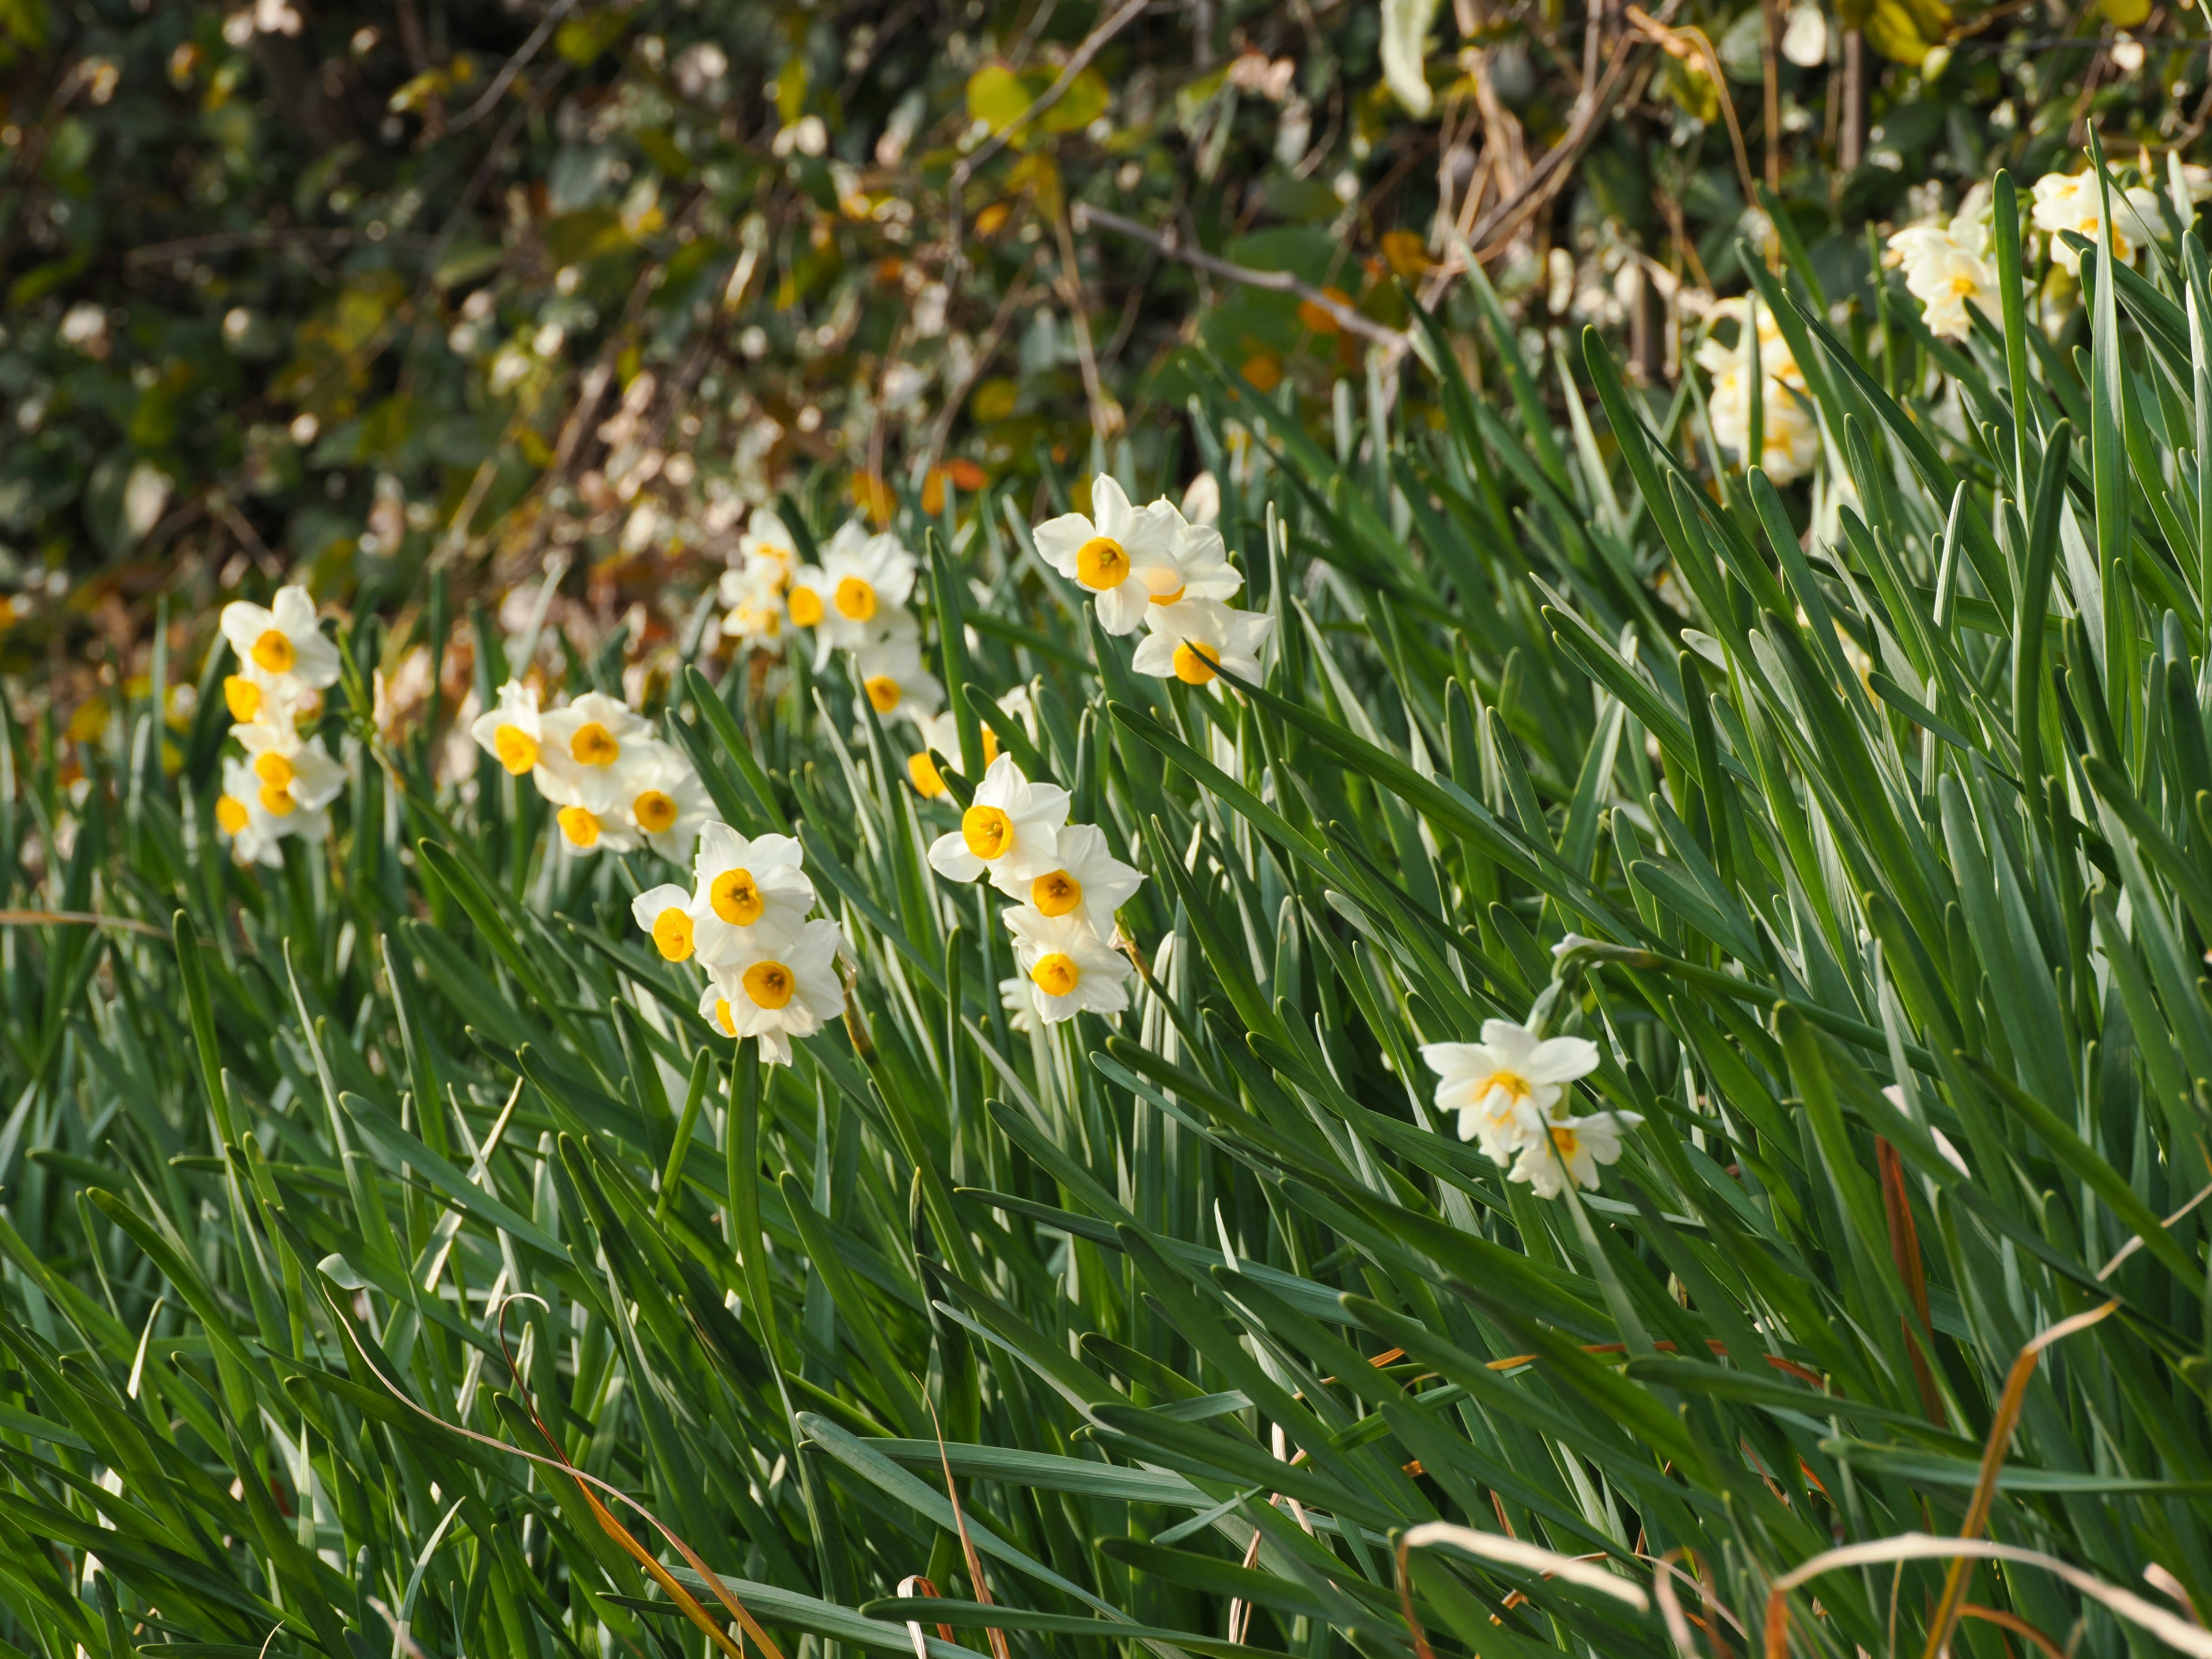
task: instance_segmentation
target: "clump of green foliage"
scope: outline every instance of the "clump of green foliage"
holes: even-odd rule
[[[902,527],[933,550],[925,615],[941,678],[981,698],[1031,685],[1036,727],[1007,738],[1149,876],[1121,917],[1149,977],[1137,1012],[1021,1031],[1000,1003],[1006,951],[980,891],[937,886],[921,850],[958,811],[923,799],[849,680],[677,663],[655,710],[740,830],[793,830],[856,954],[848,1018],[769,1071],[699,1019],[696,981],[642,949],[628,908],[652,860],[556,858],[539,806],[491,766],[438,781],[450,707],[399,728],[373,718],[384,620],[340,627],[349,671],[322,718],[355,769],[328,847],[290,840],[281,872],[230,867],[207,829],[223,659],[210,653],[176,786],[161,763],[171,664],[112,704],[127,743],[110,751],[9,726],[0,813],[0,1644],[40,1656],[672,1653],[761,1651],[1209,1655],[1837,1654],[2206,1651],[2188,1608],[2212,1607],[2206,1234],[2212,675],[2212,355],[2205,249],[2193,232],[2161,240],[2139,272],[2084,246],[2087,349],[2062,356],[2023,314],[2019,206],[2000,177],[1992,214],[2003,313],[1884,379],[1832,325],[1805,275],[1744,261],[1822,428],[1825,523],[1763,476],[1693,472],[1698,409],[1632,389],[1599,340],[1537,362],[1494,313],[1506,412],[1474,396],[1440,329],[1424,332],[1423,400],[1340,399],[1333,450],[1237,375],[1193,356],[1190,437],[1221,480],[1221,524],[1276,641],[1261,684],[1150,682],[1031,552],[1002,492]],[[1593,1039],[1595,1098],[1642,1120],[1598,1188],[1539,1200],[1439,1120],[1419,1050],[1496,1018]],[[483,701],[506,672],[491,617],[455,618],[438,585],[402,625],[438,653],[471,629]],[[620,650],[574,660],[567,689],[619,691]]]

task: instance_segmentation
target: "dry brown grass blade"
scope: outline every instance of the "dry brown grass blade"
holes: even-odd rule
[[[1717,1600],[1709,1571],[1692,1550],[1680,1547],[1656,1559],[1644,1556],[1656,1565],[1652,1591],[1671,1638],[1684,1659],[1698,1659],[1689,1632],[1692,1622],[1705,1632],[1715,1659],[1734,1659],[1721,1628],[1723,1621],[1736,1625],[1740,1635],[1743,1627],[1730,1611]],[[1683,1613],[1671,1581],[1680,1577],[1697,1587],[1707,1616],[1702,1619]],[[1677,1562],[1686,1558],[1698,1574],[1694,1580],[1683,1573]]]
[[[433,1424],[485,1447],[561,1471],[574,1480],[607,1534],[640,1564],[695,1625],[702,1630],[730,1659],[746,1659],[742,1649],[706,1613],[702,1606],[624,1529],[591,1489],[596,1487],[628,1505],[644,1519],[705,1583],[743,1632],[759,1647],[765,1659],[785,1659],[779,1645],[692,1548],[638,1500],[602,1479],[572,1465],[563,1453],[556,1457],[533,1452],[446,1420],[421,1405],[381,1371],[371,1358],[343,1311],[334,1309],[338,1322],[364,1367],[399,1403]],[[532,1405],[529,1409],[541,1432],[550,1435]]]
[[[929,1407],[937,1439],[948,1498],[976,1601],[987,1606],[994,1605],[981,1568],[979,1554],[972,1543],[949,1462],[949,1456],[933,1401],[929,1401],[925,1394],[924,1400]],[[1005,1632],[994,1626],[985,1628],[995,1659],[1011,1659]]]
[[[1970,1603],[1961,1605],[1958,1615],[1962,1619],[1972,1619],[1988,1622],[2033,1643],[2051,1659],[2067,1659],[2066,1651],[2057,1641],[2016,1614],[2002,1610]]]
[[[1876,1136],[1875,1146],[1892,1256],[1918,1321],[1918,1329],[1906,1318],[1904,1333],[1909,1358],[1924,1409],[1931,1422],[1941,1428],[1948,1426],[1948,1417],[1923,1343],[1934,1341],[1923,1261],[1899,1153],[1887,1139]]]
[[[1436,1659],[1414,1607],[1411,1588],[1409,1559],[1412,1549],[1446,1544],[1480,1559],[1548,1578],[1555,1577],[1624,1602],[1640,1612],[1649,1610],[1651,1598],[1641,1585],[1593,1563],[1598,1559],[1565,1556],[1523,1541],[1448,1522],[1433,1522],[1419,1524],[1399,1535],[1395,1554],[1401,1611],[1419,1659]]]
[[[1790,1622],[1788,1596],[1796,1587],[1827,1572],[1877,1564],[1933,1559],[2009,1561],[2039,1567],[2120,1618],[2143,1627],[2174,1650],[2194,1659],[2212,1659],[2212,1633],[2173,1613],[2054,1557],[2024,1547],[1978,1539],[1940,1537],[1917,1533],[1826,1550],[1771,1582],[1763,1627],[1765,1659],[1787,1659]]]
[[[2024,1404],[2025,1394],[2043,1352],[2064,1338],[2098,1323],[2115,1311],[2119,1304],[2114,1300],[2051,1325],[2024,1346],[2010,1369],[1984,1449],[1977,1482],[1960,1535],[1962,1540],[1975,1540],[1986,1524],[2009,1443]],[[1970,1556],[1961,1555],[1953,1559],[1930,1629],[1923,1659],[1936,1659],[1944,1652],[1968,1579]]]
[[[926,1597],[941,1599],[941,1593],[931,1579],[920,1575],[909,1575],[900,1581],[896,1594],[902,1598]],[[929,1659],[927,1643],[919,1621],[908,1620],[906,1625],[917,1659]],[[956,1633],[949,1625],[939,1623],[937,1627],[941,1638],[948,1644],[957,1644]]]

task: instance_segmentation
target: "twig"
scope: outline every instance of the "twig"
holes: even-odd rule
[[[1053,106],[1067,92],[1094,57],[1120,30],[1143,11],[1151,0],[1124,0],[1124,3],[1093,29],[1070,56],[1053,84],[1023,112],[954,167],[948,187],[951,262],[956,270],[963,263],[961,223],[963,192],[974,173],[1006,146],[1017,134]]]
[[[507,61],[478,100],[448,123],[446,131],[448,135],[467,127],[489,112],[544,44],[560,21],[574,5],[576,0],[555,0],[522,46]]]
[[[127,265],[137,266],[207,254],[287,245],[317,245],[337,248],[371,240],[363,232],[345,228],[266,228],[212,233],[147,245],[130,250],[125,256]],[[434,240],[424,235],[394,233],[376,240],[391,247],[429,247]]]
[[[0,910],[0,926],[32,926],[79,925],[121,928],[161,939],[170,937],[167,930],[137,920],[88,912],[8,908]]]
[[[1105,210],[1079,202],[1071,209],[1076,230],[1098,227],[1139,241],[1193,268],[1248,286],[1293,295],[1333,318],[1342,328],[1371,340],[1396,354],[1411,344],[1407,334],[1382,326],[1337,299],[1285,272],[1261,270],[1238,265],[1195,248],[1182,246],[1178,239]]]
[[[967,373],[957,392],[946,399],[926,453],[923,474],[938,465],[958,410],[998,349],[1013,313],[1028,290],[1027,275],[1036,257],[1033,252],[1010,283],[997,311],[968,368]]]

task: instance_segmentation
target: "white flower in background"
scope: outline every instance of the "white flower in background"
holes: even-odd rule
[[[541,743],[535,774],[540,790],[557,804],[576,805],[604,817],[624,798],[624,779],[618,774],[627,750],[651,741],[652,726],[621,702],[602,693],[591,692],[540,716]]]
[[[1459,1139],[1479,1139],[1485,1153],[1501,1166],[1510,1162],[1531,1136],[1540,1135],[1547,1119],[1565,1096],[1566,1085],[1595,1070],[1601,1059],[1595,1045],[1583,1037],[1538,1038],[1522,1025],[1508,1019],[1486,1019],[1479,1043],[1443,1042],[1424,1045],[1420,1058],[1440,1079],[1433,1100],[1439,1113],[1457,1115]]]
[[[703,828],[714,819],[715,809],[705,787],[687,759],[665,744],[653,741],[640,746],[634,764],[626,770],[625,781],[629,791],[625,809],[630,824],[653,850],[672,864],[688,863]]]
[[[1049,565],[1094,596],[1099,622],[1109,635],[1131,634],[1144,622],[1154,595],[1173,596],[1183,583],[1176,559],[1176,532],[1181,516],[1164,500],[1140,509],[1133,507],[1117,482],[1103,473],[1091,481],[1091,514],[1070,513],[1040,525],[1033,534],[1037,552]]]
[[[724,572],[719,581],[719,598],[729,608],[721,621],[724,635],[757,647],[779,645],[787,620],[778,568],[765,561],[750,561],[740,568]]]
[[[1214,682],[1220,669],[1255,684],[1261,678],[1258,653],[1273,622],[1267,614],[1231,609],[1215,599],[1191,599],[1152,609],[1146,620],[1150,632],[1133,653],[1132,666],[1136,672],[1197,686]]]
[[[928,721],[943,704],[944,685],[925,666],[915,632],[908,629],[888,633],[860,649],[854,656],[854,671],[871,704],[882,718],[907,717],[921,725]]]
[[[1012,1030],[1026,1035],[1037,1030],[1039,1009],[1036,988],[1026,975],[1018,975],[1001,980],[999,984],[1001,1006],[1009,1016],[1008,1024]]]
[[[690,911],[691,890],[676,884],[663,884],[639,894],[632,902],[632,915],[638,926],[650,935],[659,955],[666,961],[681,962],[691,958],[696,950],[696,926]]]
[[[587,799],[580,797],[564,779],[549,775],[542,767],[536,775],[541,793],[556,807],[556,823],[567,844],[577,853],[605,852],[625,853],[635,851],[641,843],[640,836],[617,800],[623,780],[611,777]]]
[[[845,994],[836,961],[845,942],[836,922],[817,918],[792,936],[748,938],[743,952],[710,969],[710,981],[702,996],[699,1011],[726,1035],[736,1038],[759,1037],[761,1059],[768,1064],[789,1064],[792,1038],[810,1036],[845,1009]]]
[[[1132,969],[1127,960],[1107,945],[1079,915],[1046,915],[1029,906],[1018,906],[1006,912],[1006,922],[1015,941],[1017,963],[1030,981],[1037,1012],[1048,1024],[1065,1021],[1081,1011],[1109,1015],[1124,1011],[1129,1005],[1126,981]]]
[[[318,811],[333,800],[347,782],[346,767],[329,755],[319,735],[302,741],[289,721],[276,725],[258,720],[233,726],[232,733],[246,750],[248,765],[258,783],[259,804],[274,817],[283,819],[296,811]]]
[[[1887,243],[1894,262],[1902,267],[1908,291],[1921,302],[1926,325],[1939,337],[1964,339],[1971,333],[1971,319],[1966,306],[1969,301],[1993,322],[2001,319],[2002,299],[1994,260],[1988,257],[1989,230],[1985,223],[1961,214],[1944,226],[1932,224],[1912,227],[1893,234]]]
[[[1508,1176],[1509,1181],[1528,1182],[1535,1196],[1549,1200],[1560,1195],[1569,1178],[1585,1190],[1595,1190],[1599,1185],[1598,1166],[1617,1163],[1622,1150],[1621,1132],[1642,1123],[1642,1115],[1630,1112],[1604,1112],[1549,1121],[1545,1133],[1535,1134],[1524,1145]]]
[[[224,677],[223,690],[226,706],[234,723],[262,720],[272,725],[295,724],[310,704],[320,702],[306,688],[287,680],[257,678],[250,670]]]
[[[988,874],[999,890],[1012,897],[1024,898],[1029,883],[1058,866],[1057,834],[1066,821],[1069,803],[1068,792],[1053,784],[1030,784],[1010,755],[1000,755],[990,766],[963,816],[960,828],[939,838],[928,850],[929,863],[941,874],[954,881],[969,882]]]
[[[738,564],[747,570],[772,572],[779,589],[787,583],[798,562],[797,542],[778,514],[765,507],[755,508],[736,548]]]
[[[799,842],[787,836],[769,835],[750,839],[725,823],[711,821],[703,826],[694,866],[695,886],[690,905],[698,954],[711,967],[744,958],[760,939],[785,943],[797,936],[815,901],[815,890],[802,869],[803,854]]]
[[[1057,866],[1033,878],[1026,896],[1030,906],[1050,920],[1072,915],[1085,920],[1101,940],[1110,939],[1115,929],[1115,915],[1145,880],[1144,873],[1112,856],[1103,831],[1095,824],[1066,825],[1057,833]]]
[[[497,760],[508,775],[519,776],[531,772],[538,766],[544,738],[536,689],[511,678],[500,687],[498,706],[479,716],[470,727],[471,736],[483,750]]]
[[[858,521],[848,521],[823,549],[820,565],[801,565],[793,571],[785,603],[792,623],[817,629],[817,666],[825,661],[831,647],[856,649],[865,645],[911,595],[916,570],[916,560],[894,536],[869,533]]]
[[[1820,454],[1820,429],[1805,396],[1806,380],[1768,307],[1759,307],[1758,332],[1762,408],[1762,445],[1757,461],[1778,486],[1792,483],[1813,471]],[[1749,343],[1743,324],[1749,307],[1742,298],[1718,301],[1712,308],[1715,318],[1735,319],[1738,339],[1732,348],[1709,336],[1698,347],[1694,361],[1712,377],[1707,410],[1716,442],[1743,465],[1748,448],[1751,385]]]
[[[219,626],[251,678],[264,687],[276,686],[289,691],[329,687],[339,678],[340,660],[337,647],[318,628],[314,605],[303,586],[291,586],[278,589],[270,609],[241,600],[224,606]]]
[[[1153,593],[1151,603],[1158,607],[1186,599],[1229,600],[1243,586],[1243,574],[1229,563],[1224,540],[1211,525],[1181,522],[1179,513],[1171,548],[1180,581],[1176,588],[1166,593]]]
[[[951,710],[916,722],[921,731],[922,746],[908,757],[908,773],[916,790],[927,799],[943,797],[949,790],[930,753],[933,750],[958,766],[960,757],[957,721]],[[977,711],[983,764],[987,771],[1000,753],[1000,742],[992,721],[999,717],[1020,721],[1026,732],[1035,727],[1029,688],[1018,685],[998,698],[996,716],[987,711]]]
[[[1800,68],[1817,68],[1826,64],[1828,46],[1828,32],[1824,15],[1817,5],[1800,4],[1790,8],[1780,48],[1782,56],[1790,63]]]
[[[2033,224],[2050,235],[2051,258],[2067,273],[2078,275],[2080,257],[2058,234],[2069,230],[2095,244],[2102,224],[2103,198],[2094,167],[2076,174],[2049,173],[2038,179],[2033,188]],[[2115,181],[2107,185],[2114,209],[2112,237],[2114,257],[2125,264],[2134,262],[2139,242],[2148,241],[2164,228],[2164,218],[2157,192],[2140,185],[2123,190]]]
[[[225,757],[222,763],[222,788],[215,804],[214,814],[220,836],[230,842],[234,856],[240,863],[274,867],[282,866],[281,840],[289,836],[319,836],[324,825],[323,815],[296,809],[282,816],[271,812],[260,799],[263,786],[247,762],[237,757]]]

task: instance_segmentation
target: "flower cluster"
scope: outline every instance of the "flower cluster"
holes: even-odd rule
[[[744,533],[739,538],[731,567],[720,578],[719,597],[728,609],[721,623],[723,635],[744,647],[780,652],[788,617],[786,596],[798,558],[794,539],[779,515],[765,507],[754,510]]]
[[[1557,1198],[1569,1179],[1588,1190],[1599,1186],[1598,1167],[1619,1160],[1622,1131],[1643,1121],[1638,1113],[1609,1111],[1575,1116],[1569,1085],[1597,1068],[1600,1056],[1595,1044],[1581,1037],[1541,1038],[1513,1020],[1485,1020],[1480,1043],[1435,1042],[1421,1048],[1422,1059],[1440,1079],[1433,1099],[1439,1112],[1457,1115],[1461,1140],[1478,1139],[1484,1152],[1500,1166],[1510,1166],[1509,1181],[1528,1183],[1539,1198]]]
[[[2102,191],[2094,166],[2076,174],[2049,173],[2038,179],[2033,188],[2033,223],[2037,229],[2050,234],[2051,259],[2070,275],[2079,275],[2079,255],[2058,234],[2069,231],[2095,243],[2103,227],[2104,196],[2108,190],[2114,211],[2112,234],[2113,257],[2123,263],[2133,263],[2140,246],[2166,231],[2166,220],[2157,192],[2142,185],[2124,188],[2108,174]]]
[[[750,839],[720,822],[709,821],[700,836],[690,888],[667,883],[641,892],[633,902],[632,914],[663,958],[675,963],[695,959],[708,974],[698,1011],[728,1037],[758,1037],[763,1062],[789,1064],[792,1037],[808,1037],[843,1011],[846,996],[838,963],[846,949],[842,932],[834,919],[809,917],[817,899],[796,840],[774,833]]]
[[[1787,485],[1810,472],[1820,457],[1821,441],[1802,371],[1770,312],[1759,307],[1757,331],[1762,428],[1759,456],[1753,459],[1777,485]],[[1741,465],[1751,448],[1752,331],[1747,325],[1747,301],[1738,297],[1717,303],[1714,315],[1737,322],[1737,343],[1731,348],[1709,337],[1699,345],[1695,360],[1712,377],[1708,409],[1714,441]]]
[[[1891,261],[1902,268],[1907,289],[1922,305],[1923,319],[1931,333],[1942,338],[1964,339],[1972,332],[1968,302],[1994,323],[2001,320],[2002,294],[1990,247],[1990,227],[1985,218],[1972,211],[1971,204],[1945,225],[1931,223],[1908,228],[1892,235],[1887,242]]]
[[[475,720],[471,736],[513,776],[530,775],[540,793],[556,808],[556,821],[567,844],[576,852],[631,852],[646,846],[672,863],[683,864],[712,814],[711,802],[690,762],[657,736],[651,723],[617,699],[598,692],[586,693],[564,707],[542,711],[535,686],[511,679],[500,689],[498,705]]]
[[[1176,506],[1164,498],[1137,509],[1113,477],[1101,474],[1091,481],[1089,514],[1070,513],[1038,526],[1034,537],[1041,557],[1091,595],[1100,626],[1117,637],[1146,629],[1132,661],[1137,672],[1200,687],[1216,681],[1219,671],[1256,682],[1261,672],[1258,656],[1273,618],[1226,604],[1243,586],[1243,575],[1229,562],[1223,538],[1211,526],[1189,523]]]
[[[1058,786],[1030,782],[1009,755],[993,759],[957,830],[942,836],[927,849],[931,866],[948,879],[966,884],[985,877],[1001,893],[1018,902],[1004,915],[1023,975],[1001,984],[1019,1013],[1032,1012],[1050,1024],[1069,1019],[1080,1012],[1115,1014],[1128,1007],[1128,963],[1114,946],[1115,914],[1144,881],[1142,873],[1113,856],[1103,832],[1095,825],[1066,823],[1070,797]]]
[[[286,837],[320,840],[327,827],[326,808],[347,781],[345,768],[328,753],[320,735],[301,736],[301,725],[320,713],[322,692],[338,679],[341,661],[336,646],[318,628],[315,607],[304,587],[280,588],[270,608],[240,600],[224,607],[220,630],[237,657],[237,671],[224,680],[224,696],[234,722],[231,732],[245,753],[223,759],[222,791],[214,807],[217,826],[239,862],[275,866],[283,863],[282,842]]]

